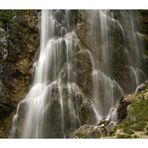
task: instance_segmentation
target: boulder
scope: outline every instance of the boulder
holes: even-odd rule
[[[92,125],[88,125],[86,124],[82,126],[77,130],[72,133],[70,137],[73,138],[100,138],[100,137],[102,133],[102,132],[99,126]]]
[[[107,122],[97,125],[90,125],[86,124],[82,126],[78,129],[72,133],[71,133],[70,137],[73,138],[97,138],[106,137],[113,133],[115,129],[116,125],[117,124],[112,122],[108,123]]]
[[[139,85],[136,90],[135,92],[137,93],[142,91],[147,88],[148,88],[148,80],[146,80],[146,81]]]

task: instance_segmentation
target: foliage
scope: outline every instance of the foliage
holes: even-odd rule
[[[121,134],[117,135],[117,138],[132,138],[130,135],[126,134]]]
[[[148,119],[148,97],[147,93],[148,89],[147,89],[143,91],[138,93],[135,95],[135,99],[133,103],[130,106],[128,110],[128,116],[120,123],[119,123],[118,127],[120,130],[121,128],[123,132],[127,134],[132,135],[136,132],[134,131],[138,131],[145,132],[145,127],[147,131],[146,125],[147,127]]]
[[[4,10],[6,11],[0,10],[0,20],[2,21],[9,22],[9,23],[13,22],[13,19],[12,19],[16,14],[14,10]]]

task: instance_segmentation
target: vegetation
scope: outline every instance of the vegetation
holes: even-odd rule
[[[134,137],[137,131],[138,132],[142,132],[143,135],[147,134],[148,129],[147,125],[148,121],[148,88],[140,92],[135,95],[135,99],[131,105],[129,107],[128,112],[128,116],[120,123],[119,124],[117,129],[121,129],[121,131],[125,134],[120,135],[117,135],[117,137],[120,137],[125,135],[126,133],[126,137],[128,135],[129,137],[129,135],[133,137],[134,138],[136,137]]]
[[[0,138],[7,137],[10,130],[11,120],[16,108],[17,103],[24,97],[29,87],[31,79],[31,70],[33,62],[36,49],[39,47],[38,20],[38,11],[34,10],[1,10],[0,13],[0,72],[2,66],[3,70],[0,74]],[[134,95],[134,99],[128,107],[127,117],[120,122],[114,130],[109,136],[119,138],[137,138],[147,136],[148,138],[148,87]],[[80,53],[78,58],[78,68],[79,76],[77,82],[82,88],[87,96],[92,96],[90,92],[92,86],[91,82],[92,82],[90,73],[91,69],[91,63],[89,63],[89,56]],[[123,65],[124,65],[125,55],[121,52],[120,52],[123,39],[117,33],[114,47],[119,49],[115,51],[114,72],[113,74],[119,82],[122,77],[120,76],[126,76]],[[100,133],[100,127],[96,132],[91,126],[89,131],[87,131],[87,128],[79,132],[76,132],[75,137],[80,138],[98,138],[108,136],[105,132]],[[80,26],[80,30],[76,31],[81,41],[80,42],[86,42],[88,26],[86,20],[79,19]],[[146,24],[148,14],[145,13],[141,19],[143,21],[143,26],[141,32],[144,36],[144,41],[147,43],[144,52],[147,57],[148,55],[148,28]],[[7,59],[3,59],[2,54],[6,49],[8,53]],[[9,112],[5,114],[2,112],[6,112],[4,107],[10,107]],[[85,45],[82,43],[82,47],[85,49],[90,48]],[[84,12],[79,17],[86,17]],[[88,111],[84,108],[85,113]],[[85,115],[87,119],[87,117],[89,113]],[[120,40],[117,42],[116,40]],[[147,65],[144,66],[147,67]]]
[[[16,106],[20,100],[24,97],[28,89],[31,79],[31,71],[34,55],[38,47],[38,31],[37,27],[38,19],[38,12],[34,10],[0,10],[0,83],[1,81],[0,88],[0,137],[8,137],[8,134],[7,130],[10,130],[10,126],[12,118],[13,117],[9,115],[13,112],[15,112]],[[3,55],[6,53],[6,57],[5,59]]]

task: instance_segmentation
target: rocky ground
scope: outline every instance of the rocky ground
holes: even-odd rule
[[[85,125],[81,126],[78,130],[74,131],[71,135],[72,138],[148,138],[148,91],[148,81],[146,81],[146,82],[139,86],[136,93],[135,91],[135,93],[124,96],[120,101],[120,103],[118,107],[118,115],[119,121],[117,124],[106,121],[102,121],[99,125]],[[122,109],[122,113],[121,111]]]

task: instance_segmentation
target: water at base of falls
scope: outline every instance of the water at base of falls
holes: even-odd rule
[[[136,28],[133,24],[135,20],[131,18],[131,13],[125,14],[129,17],[125,17],[122,12],[119,12],[120,20],[115,19],[116,12],[100,10],[87,11],[88,19],[88,36],[89,40],[88,43],[91,50],[81,49],[79,40],[75,31],[75,25],[71,10],[52,10],[54,11],[43,10],[41,17],[41,32],[40,51],[38,59],[35,63],[35,73],[32,87],[31,88],[26,96],[18,105],[16,114],[13,119],[12,128],[10,133],[10,137],[35,138],[63,138],[68,137],[69,133],[75,130],[81,126],[81,119],[83,115],[81,114],[82,100],[82,95],[86,99],[76,82],[77,71],[75,63],[78,50],[82,50],[88,54],[92,69],[91,73],[92,85],[92,95],[90,101],[90,108],[92,109],[95,116],[95,123],[99,123],[103,120],[107,120],[113,122],[117,122],[117,104],[119,100],[126,93],[135,91],[136,87],[141,83],[143,74],[142,65],[142,54],[139,50],[139,45],[137,42],[136,34],[134,33]],[[135,64],[134,60],[136,57],[138,62]],[[84,100],[84,101],[87,105],[88,101]],[[131,83],[131,87],[127,82]],[[84,124],[88,124],[86,120]],[[122,60],[119,62],[118,58]],[[119,71],[121,73],[115,73]]]

